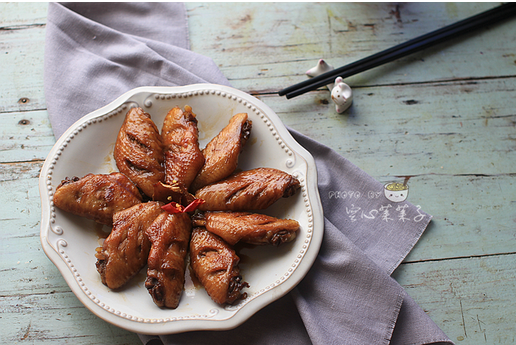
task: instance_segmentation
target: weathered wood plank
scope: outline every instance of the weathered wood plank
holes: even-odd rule
[[[514,162],[516,158],[516,100],[513,96],[516,88],[516,77],[468,82],[455,82],[401,86],[358,88],[354,90],[354,101],[350,109],[344,114],[336,113],[328,91],[314,93],[289,100],[269,95],[263,95],[258,97],[275,111],[286,125],[334,149],[373,176],[394,175],[416,175],[433,173],[446,174],[497,174],[514,172]]]
[[[514,344],[516,333],[516,316],[513,312],[516,308],[516,270],[514,266],[515,254],[508,255],[493,256],[411,264],[404,264],[399,267],[393,276],[425,311],[443,330],[457,344]]]
[[[513,168],[514,145],[516,136],[515,100],[512,96],[516,86],[516,78],[504,78],[467,82],[455,82],[432,84],[420,84],[409,87],[401,86],[366,88],[356,88],[354,104],[346,114],[336,114],[327,92],[322,91],[291,100],[265,95],[259,97],[279,114],[285,124],[335,149],[374,176],[391,175],[416,175],[435,172],[450,174],[495,174],[511,172]],[[0,118],[6,125],[0,131],[0,144],[2,161],[24,161],[45,158],[48,151],[55,143],[45,111],[0,114]],[[486,141],[483,133],[489,129],[492,134]],[[382,126],[374,125],[381,120]],[[475,161],[469,158],[475,154]]]
[[[0,162],[19,162],[40,160],[44,160],[52,147],[55,143],[55,140],[46,110],[32,111],[5,113],[0,113],[0,121],[3,125],[0,129]]]
[[[20,179],[24,180],[33,178],[36,179],[39,177],[39,173],[43,163],[42,161],[33,161],[31,162],[9,163],[0,163],[0,182],[12,181]]]
[[[137,335],[112,325],[100,319],[84,307],[71,292],[55,292],[51,293],[7,296],[0,299],[0,312],[2,316],[2,324],[0,338],[4,344],[10,343],[27,342],[35,344],[67,343],[80,344],[141,344]]]
[[[48,4],[44,2],[29,3],[23,2],[12,2],[8,3],[0,3],[0,67],[0,81],[0,112],[9,111],[44,109],[45,105],[43,87],[43,70],[44,48],[45,28]],[[5,69],[4,66],[11,66]]]
[[[0,30],[17,30],[29,25],[45,25],[47,18],[48,3],[44,2],[0,2],[0,13],[2,14],[0,24]]]
[[[45,255],[41,247],[39,236],[40,230],[41,207],[38,184],[38,177],[42,162],[37,163],[15,164],[1,164],[1,176],[0,189],[6,193],[0,193],[0,203],[5,206],[0,209],[0,227],[2,231],[2,246],[0,246],[0,252],[2,259],[2,266],[0,270],[0,278],[3,283],[0,289],[0,295],[19,294],[22,290],[26,293],[45,293],[56,289],[50,285],[60,275],[55,267]]]
[[[211,57],[216,61],[235,87],[249,92],[280,89],[305,79],[304,72],[320,58],[325,58],[336,67],[355,60],[494,6],[488,3],[447,5],[443,3],[400,3],[401,22],[397,19],[396,6],[391,4],[359,4],[345,3],[301,4],[281,3],[269,4],[265,8],[259,4],[216,3],[198,4],[188,3],[192,50]],[[349,83],[354,86],[422,82],[460,78],[478,78],[507,75],[507,69],[514,66],[516,25],[509,22],[452,43],[434,48],[422,54],[417,54],[349,79]],[[38,14],[32,17],[16,20],[8,25],[18,25],[17,30],[0,30],[0,64],[14,66],[18,68],[0,70],[0,111],[12,111],[34,109],[44,109],[43,78],[44,27]],[[225,24],[218,30],[209,29],[214,21]],[[500,47],[497,43],[501,36],[506,44]],[[330,39],[321,41],[320,36],[329,35]]]
[[[188,3],[189,25],[192,50],[212,57],[235,87],[249,92],[278,90],[305,79],[304,72],[321,58],[338,67],[496,6],[494,3],[458,4],[436,3],[278,3],[263,5],[257,2],[240,6],[230,3]],[[406,83],[506,75],[508,67],[514,71],[514,48],[516,32],[516,22],[507,22],[460,38],[359,75],[347,81],[354,86]],[[224,26],[217,25],[218,30],[210,29],[214,22],[224,22]],[[499,40],[506,42],[505,47],[498,44]]]
[[[0,30],[0,66],[10,66],[10,68],[0,68],[0,71],[0,104],[0,112],[6,112],[41,109],[45,109],[45,104],[43,84],[44,47],[45,31],[44,25],[29,25],[18,29]]]
[[[412,177],[408,182],[409,188],[409,196],[407,200],[417,205],[434,216],[432,221],[413,251],[407,256],[406,261],[430,260],[481,255],[490,255],[504,253],[515,253],[513,242],[516,228],[514,207],[516,203],[516,174],[492,176],[473,176],[432,175]],[[403,182],[402,178],[397,182]]]

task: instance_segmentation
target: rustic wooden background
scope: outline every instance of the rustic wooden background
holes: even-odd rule
[[[410,178],[410,200],[435,217],[418,244],[393,275],[428,314],[457,344],[514,344],[516,332],[516,273],[515,269],[516,203],[516,19],[492,26],[348,79],[354,91],[354,104],[345,114],[336,114],[327,90],[316,91],[290,100],[277,96],[277,91],[305,79],[304,72],[322,58],[337,67],[498,5],[494,3],[267,3],[187,3],[191,46],[193,51],[212,57],[234,87],[255,95],[277,112],[285,124],[331,147],[380,181]],[[72,293],[56,268],[42,251],[39,239],[40,226],[39,171],[55,140],[48,120],[43,89],[44,45],[47,3],[0,3],[0,205],[0,343],[139,344],[138,336],[102,321],[87,310]]]

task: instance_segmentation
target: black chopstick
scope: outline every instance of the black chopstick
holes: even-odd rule
[[[345,78],[384,64],[445,41],[458,35],[478,29],[497,22],[516,14],[516,3],[507,3],[502,5],[442,28],[400,44],[347,65],[333,70],[289,87],[278,92],[280,96],[285,95],[287,99],[292,98],[334,82],[338,76]]]

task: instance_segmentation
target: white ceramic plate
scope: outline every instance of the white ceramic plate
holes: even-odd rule
[[[129,91],[110,104],[85,116],[65,132],[50,152],[41,171],[39,184],[42,203],[41,241],[44,251],[60,271],[70,288],[84,305],[99,317],[117,326],[135,332],[149,334],[166,334],[197,330],[222,330],[234,328],[265,306],[283,296],[299,283],[311,267],[318,253],[323,236],[323,214],[317,187],[316,169],[313,157],[295,141],[275,113],[261,101],[245,93],[225,86],[209,84],[199,84],[180,87],[143,87]],[[117,170],[113,157],[113,150],[117,134],[128,110],[135,106],[143,107],[160,129],[166,112],[175,106],[183,107],[189,104],[197,116],[201,148],[227,124],[231,116],[240,112],[246,112],[253,124],[251,135],[239,159],[239,168],[243,170],[259,167],[271,167],[283,170],[297,177],[301,183],[301,190],[292,197],[280,200],[263,212],[277,217],[297,219],[301,226],[299,236],[292,242],[278,246],[243,247],[239,252],[241,260],[240,267],[243,278],[251,287],[246,288],[247,298],[232,306],[221,306],[214,303],[202,288],[195,284],[188,277],[178,309],[161,309],[154,304],[144,285],[146,270],[145,268],[121,291],[114,292],[102,284],[95,266],[95,249],[103,243],[99,236],[100,226],[91,221],[62,211],[54,206],[52,200],[55,189],[65,177],[83,176],[89,173],[109,173]]]

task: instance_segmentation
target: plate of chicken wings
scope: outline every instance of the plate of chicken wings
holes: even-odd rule
[[[78,299],[97,316],[121,328],[144,334],[168,334],[197,330],[224,330],[236,327],[262,308],[286,294],[302,280],[316,259],[323,237],[323,213],[317,186],[317,174],[313,157],[295,141],[274,111],[255,97],[227,86],[208,84],[197,84],[178,87],[142,87],[129,91],[110,104],[85,116],[69,128],[54,145],[40,172],[40,191],[42,204],[41,243],[46,254],[57,267]]]

